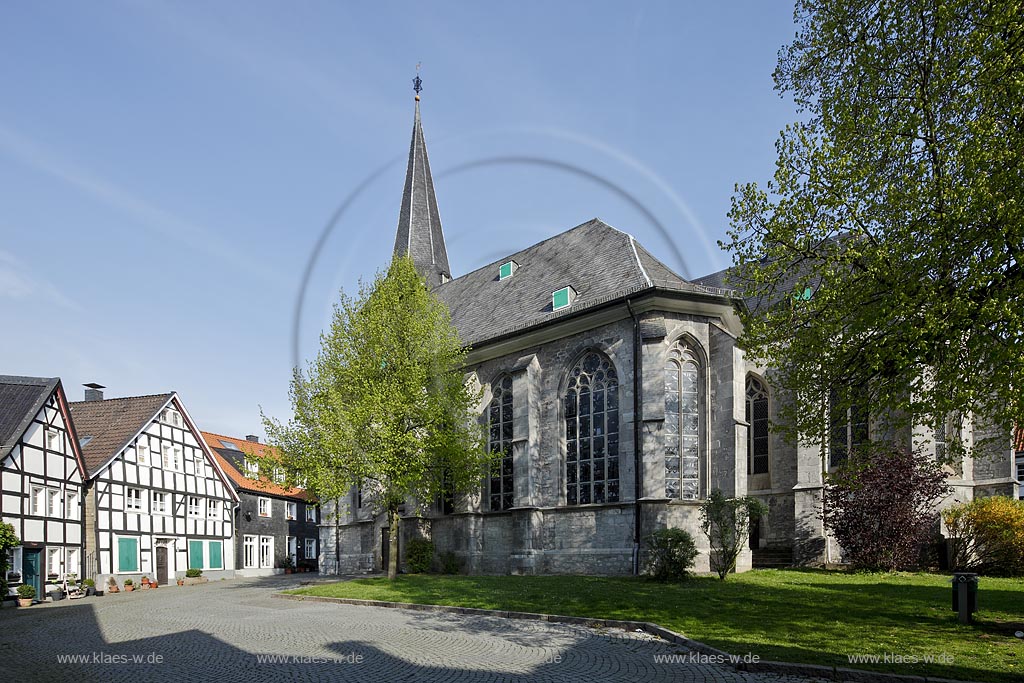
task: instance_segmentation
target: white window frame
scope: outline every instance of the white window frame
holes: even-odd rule
[[[243,568],[249,569],[258,568],[258,562],[259,558],[258,553],[259,537],[254,535],[243,535]]]
[[[81,567],[80,556],[80,548],[74,547],[70,547],[65,549],[65,567],[66,573],[73,573],[78,574]],[[67,572],[70,567],[71,571]]]
[[[296,566],[298,562],[298,539],[294,536],[286,536],[286,551],[288,558],[290,558],[293,566]]]
[[[126,487],[125,496],[125,510],[133,512],[142,512],[144,508],[143,505],[142,489],[130,487]],[[133,492],[135,495],[131,495]]]
[[[23,546],[19,546],[9,550],[9,567],[6,573],[6,577],[9,581],[11,573],[21,575],[23,568]]]
[[[297,519],[297,502],[286,501],[286,519],[290,521]]]
[[[46,507],[46,516],[51,517],[61,517],[62,503],[59,489],[47,488]]]
[[[65,517],[70,520],[79,520],[79,497],[77,491],[67,490],[65,496]]]
[[[46,508],[46,488],[41,486],[32,486],[30,489],[30,514],[34,516],[45,516]]]
[[[55,452],[59,451],[59,442],[60,434],[56,429],[50,428],[46,428],[44,434],[44,441],[46,450]]]
[[[182,471],[183,456],[182,449],[178,446],[172,446],[173,464],[173,469],[176,471]]]
[[[46,570],[44,577],[54,574],[62,576],[64,572],[64,558],[63,547],[46,547]],[[52,560],[55,556],[57,560],[56,565],[58,570],[54,572],[54,564]]]
[[[220,514],[221,510],[220,501],[213,499],[207,499],[207,518],[213,520],[218,520],[221,518]]]
[[[162,446],[162,468],[168,470],[172,469],[172,461],[171,446],[166,444]]]
[[[200,516],[201,505],[199,496],[189,495],[187,499],[187,516],[193,518],[201,517]]]
[[[311,505],[307,504],[305,508],[306,522],[309,523],[317,523],[316,514],[316,507]]]
[[[316,538],[308,537],[304,539],[304,559],[317,559]]]
[[[258,497],[258,516],[268,518],[272,517],[272,508],[271,499],[266,497]]]
[[[274,562],[274,538],[271,536],[260,536],[259,541],[258,564],[260,568],[273,568]],[[266,555],[263,553],[266,548]]]
[[[148,462],[149,449],[148,438],[147,436],[143,436],[138,439],[136,446],[136,460],[138,464],[147,464]]]
[[[151,512],[155,515],[168,515],[168,493],[161,491],[151,491]]]

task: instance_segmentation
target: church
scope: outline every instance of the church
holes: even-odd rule
[[[399,549],[415,536],[431,539],[438,554],[451,554],[463,572],[494,574],[632,574],[641,572],[645,536],[665,527],[689,530],[700,548],[695,571],[709,572],[708,543],[700,529],[699,506],[714,488],[730,496],[753,495],[770,510],[754,528],[736,570],[837,560],[818,518],[822,489],[822,459],[819,450],[786,443],[768,428],[775,411],[770,370],[747,362],[737,342],[742,327],[736,308],[747,304],[726,286],[726,270],[687,282],[628,234],[595,218],[474,271],[453,278],[429,165],[418,96],[394,253],[409,256],[451,313],[452,322],[469,351],[467,372],[483,390],[479,411],[486,423],[489,449],[503,453],[500,466],[484,482],[479,494],[404,511]],[[378,570],[387,567],[388,523],[353,491],[333,524],[321,526],[321,571],[343,573]],[[951,500],[991,494],[1017,495],[1010,439],[1005,450],[950,467]],[[843,443],[851,445],[870,432],[868,419],[849,414]],[[946,434],[908,435],[934,452],[943,447]]]

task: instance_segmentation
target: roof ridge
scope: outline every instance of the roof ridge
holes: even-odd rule
[[[96,401],[89,401],[85,400],[79,401],[69,401],[69,405],[77,405],[91,403],[101,404],[115,401],[119,401],[143,399],[162,397],[167,397],[175,395],[177,394],[174,390],[169,392],[164,392],[134,396],[130,396],[106,398]]]

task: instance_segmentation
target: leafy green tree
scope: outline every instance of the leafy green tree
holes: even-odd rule
[[[447,307],[430,292],[409,258],[395,257],[385,275],[378,274],[372,286],[363,285],[357,298],[342,295],[329,330],[322,335],[320,352],[305,373],[296,370],[290,389],[294,415],[287,424],[263,417],[269,440],[280,452],[274,465],[282,466],[291,481],[304,480],[308,488],[323,499],[339,500],[354,486],[362,487],[364,503],[388,515],[390,533],[389,578],[397,576],[400,507],[408,503],[424,508],[439,497],[465,493],[479,487],[493,457],[484,447],[475,407],[480,395],[464,381],[465,352],[451,323]]]
[[[755,521],[768,512],[767,508],[758,499],[747,496],[728,499],[720,489],[713,489],[706,500],[700,506],[701,529],[709,540],[710,548],[709,557],[711,570],[716,572],[721,580],[725,580],[728,574],[735,570],[738,557],[743,547],[748,541],[751,522]]]
[[[20,542],[13,526],[8,523],[0,523],[0,601],[6,597],[8,586],[6,580],[7,571],[12,568],[9,565],[9,557],[10,551],[19,546]],[[13,568],[16,570],[20,572],[20,568]]]
[[[909,0],[878,2],[859,0],[798,0],[795,16],[799,28],[793,43],[783,48],[774,74],[777,90],[793,97],[803,118],[780,133],[775,179],[764,190],[754,184],[738,185],[730,215],[732,227],[726,247],[734,256],[733,284],[755,303],[745,317],[743,343],[751,355],[777,370],[774,381],[791,399],[781,406],[781,429],[809,444],[822,442],[822,406],[831,398],[840,412],[865,400],[894,427],[911,420],[938,426],[947,415],[971,413],[1004,428],[1024,420],[1024,182],[1024,4],[1019,0]]]

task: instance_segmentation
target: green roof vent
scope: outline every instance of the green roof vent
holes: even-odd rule
[[[511,277],[519,267],[517,263],[513,260],[502,264],[499,266],[499,280],[503,280]]]
[[[557,311],[569,307],[573,302],[577,295],[576,291],[570,286],[568,286],[552,292],[552,310]]]

